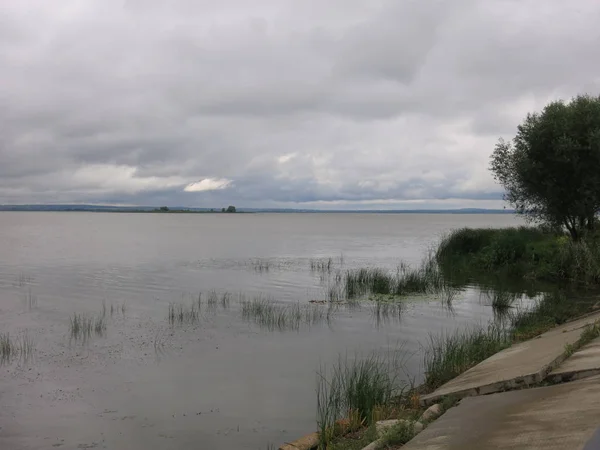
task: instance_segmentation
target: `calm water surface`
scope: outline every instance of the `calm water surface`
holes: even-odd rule
[[[405,356],[407,376],[421,379],[423,350],[430,335],[487,322],[492,316],[491,308],[475,287],[458,294],[451,312],[438,297],[411,299],[400,318],[379,321],[368,306],[358,309],[338,308],[329,322],[286,331],[270,331],[243,320],[238,299],[240,294],[249,299],[256,295],[269,296],[282,303],[307,305],[327,298],[327,281],[310,269],[311,258],[334,258],[334,271],[367,266],[394,268],[402,261],[415,265],[444,232],[461,227],[502,227],[520,225],[519,219],[509,215],[381,214],[263,214],[213,215],[64,213],[0,213],[0,331],[21,337],[25,331],[36,341],[35,360],[14,361],[0,368],[0,449],[106,448],[111,449],[266,449],[269,442],[277,446],[315,430],[316,369],[339,356],[401,349]],[[231,294],[230,304],[205,313],[198,324],[171,327],[166,317],[170,302],[189,304],[202,292],[205,298],[212,291]],[[69,339],[69,318],[74,312],[99,315],[103,306],[115,306],[104,337],[95,337],[84,344]]]

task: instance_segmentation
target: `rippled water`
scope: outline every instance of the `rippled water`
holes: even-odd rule
[[[377,318],[370,307],[336,309],[329,320],[292,330],[272,331],[243,320],[239,297],[268,296],[284,304],[310,305],[327,298],[327,284],[319,273],[310,270],[310,260],[332,257],[335,271],[364,266],[395,267],[402,261],[416,265],[443,233],[458,227],[502,227],[522,224],[511,215],[381,214],[257,214],[215,215],[63,213],[0,213],[0,311],[0,331],[19,337],[25,331],[36,340],[36,359],[13,362],[0,368],[0,448],[14,449],[79,448],[140,449],[265,449],[270,442],[278,445],[315,430],[315,380],[318,367],[345,354],[402,348],[407,358],[407,377],[422,377],[422,357],[429,335],[486,322],[493,316],[489,303],[476,288],[465,289],[455,298],[451,312],[438,297],[411,299],[400,317]],[[201,292],[206,300],[211,291],[230,294],[230,303],[205,310],[199,323],[171,327],[167,319],[168,303],[190,304]],[[69,318],[74,312],[98,315],[105,304],[108,312],[106,336],[94,337],[84,344],[69,339]]]

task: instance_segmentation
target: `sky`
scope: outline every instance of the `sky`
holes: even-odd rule
[[[0,204],[73,203],[207,207],[223,206],[346,209],[502,208],[502,191],[488,170],[490,155],[498,138],[511,139],[524,116],[559,98],[566,100],[579,93],[600,94],[600,2],[593,0],[317,0],[1,0],[0,5]]]

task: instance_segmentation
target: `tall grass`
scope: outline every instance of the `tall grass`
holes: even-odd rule
[[[330,258],[312,259],[309,262],[310,270],[314,272],[319,272],[330,273],[334,268],[334,262],[333,258],[329,257]]]
[[[516,302],[522,298],[522,294],[518,292],[512,292],[500,286],[498,288],[492,289],[483,288],[481,291],[480,296],[486,299],[488,303],[493,309],[495,313],[503,315],[509,312],[514,306]]]
[[[563,233],[538,227],[520,227],[497,229],[470,229],[466,228],[453,231],[440,241],[435,256],[446,277],[467,273],[473,278],[485,274],[551,281],[567,281],[579,284],[600,284],[600,235],[591,234],[579,241],[573,241]]]
[[[23,333],[18,336],[17,341],[17,345],[18,353],[20,360],[26,362],[33,358],[35,354],[36,344],[34,339],[26,329]]]
[[[402,296],[413,294],[436,294],[442,292],[447,286],[433,256],[429,255],[418,267],[414,268],[402,263],[397,269],[395,273],[381,268],[363,268],[347,271],[343,280],[346,296],[352,298],[363,296],[367,294]]]
[[[407,384],[399,382],[400,365],[401,361],[394,355],[389,354],[382,356],[374,353],[364,358],[357,357],[353,359],[341,358],[329,371],[326,366],[321,367],[317,374],[317,424],[319,432],[320,448],[325,449],[339,431],[335,423],[341,419],[350,418],[356,426],[369,425],[376,419],[374,412],[381,406],[390,404],[394,398],[400,395],[407,389]]]
[[[450,380],[503,349],[509,347],[512,341],[510,332],[495,324],[491,324],[486,328],[482,327],[459,331],[452,334],[445,334],[438,336],[430,336],[430,342],[424,356],[425,376],[425,386],[430,389],[435,389]]]
[[[106,322],[106,318],[104,315],[100,316],[99,316],[94,319],[94,331],[96,335],[101,336],[105,334],[107,327]]]
[[[199,303],[193,302],[188,305],[181,304],[169,303],[168,308],[168,312],[167,317],[170,325],[176,325],[193,324],[197,323],[200,319],[200,314]]]
[[[303,325],[312,326],[321,323],[330,323],[332,319],[333,309],[331,306],[322,306],[317,304],[301,305],[297,303],[286,305],[275,302],[273,298],[258,296],[250,300],[240,298],[241,310],[243,319],[254,323],[261,327],[270,331],[297,330]]]
[[[97,336],[103,336],[106,332],[107,327],[106,308],[103,307],[101,314],[97,316],[86,314],[74,313],[69,319],[69,331],[71,339],[86,341],[91,338],[94,332]]]
[[[0,334],[0,365],[8,363],[17,357],[21,362],[26,362],[34,356],[35,352],[35,341],[26,329],[22,334],[18,335],[16,339],[13,339],[9,333]]]
[[[11,338],[9,333],[0,334],[0,362],[5,363],[9,361],[14,355],[16,351],[16,347]]]
[[[266,259],[257,258],[252,260],[251,259],[250,263],[253,269],[257,272],[261,273],[265,272],[269,272],[273,267],[273,263],[270,261]]]
[[[371,315],[375,322],[377,326],[379,326],[392,320],[400,321],[405,308],[405,304],[401,302],[394,302],[379,300],[377,300],[372,303],[371,308]]]
[[[26,296],[25,301],[28,310],[30,311],[34,309],[38,306],[38,301],[37,296],[32,293],[31,289],[29,289]]]
[[[545,294],[536,300],[533,306],[527,309],[519,309],[510,316],[514,341],[522,341],[538,335],[556,326],[564,323],[568,320],[590,311],[597,300],[595,297],[589,298],[573,296],[569,299],[564,291],[558,291]]]
[[[92,316],[84,314],[72,313],[74,314],[70,317],[69,328],[71,338],[76,339],[80,339],[85,340],[91,337],[94,324],[94,320]]]

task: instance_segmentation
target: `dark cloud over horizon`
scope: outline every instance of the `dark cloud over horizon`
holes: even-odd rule
[[[315,0],[221,0],[65,0],[60,2],[3,0],[0,9],[0,203],[105,203],[200,206],[224,205],[306,207],[501,207],[501,191],[487,170],[489,156],[498,137],[510,138],[524,115],[551,100],[600,91],[600,61],[597,57],[600,38],[600,3],[593,0],[560,1],[506,0],[401,1]]]

